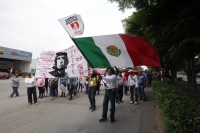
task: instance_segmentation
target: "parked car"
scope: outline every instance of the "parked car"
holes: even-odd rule
[[[9,79],[11,76],[11,74],[4,72],[0,72],[0,80],[1,78],[5,78]]]
[[[196,76],[196,78],[200,78],[200,73],[197,73]]]

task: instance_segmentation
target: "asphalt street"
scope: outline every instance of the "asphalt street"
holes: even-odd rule
[[[101,87],[100,95],[96,95],[96,103],[97,109],[93,112],[90,111],[89,108],[90,107],[88,98],[85,93],[85,89],[77,94],[77,98],[71,101],[68,101],[69,96],[63,98],[59,97],[54,100],[50,100],[50,97],[46,97],[42,99],[38,99],[38,105],[33,104],[28,106],[27,94],[27,90],[24,83],[24,79],[21,79],[19,90],[19,97],[15,97],[11,98],[7,97],[12,93],[11,83],[11,79],[0,79],[0,133],[161,133],[161,128],[159,122],[158,115],[155,102],[153,95],[152,88],[145,88],[147,98],[147,102],[139,101],[139,105],[129,104],[130,100],[129,96],[124,96],[123,101],[125,102],[120,104],[116,104],[115,123],[106,122],[102,123],[99,123],[99,119],[101,118],[104,89],[105,88]],[[108,110],[108,119],[110,114]],[[61,93],[59,89],[59,94]]]

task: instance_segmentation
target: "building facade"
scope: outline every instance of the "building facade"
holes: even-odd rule
[[[30,66],[32,59],[32,53],[30,52],[19,50],[8,48],[0,46],[0,67],[1,67],[7,66],[13,69],[18,69],[22,71],[23,72],[30,72]]]

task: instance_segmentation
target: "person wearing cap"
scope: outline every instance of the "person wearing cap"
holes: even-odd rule
[[[18,74],[14,74],[16,75],[12,77],[12,83],[11,83],[13,90],[13,92],[10,96],[11,99],[15,93],[17,98],[17,96],[19,96],[18,90],[19,86],[20,79]]]
[[[34,76],[30,73],[28,73],[28,75],[25,79],[25,83],[27,86],[28,98],[28,102],[30,106],[32,103],[32,96],[33,94],[34,103],[37,105],[38,104],[37,101],[36,89],[35,80]]]
[[[103,104],[103,108],[102,117],[100,120],[99,118],[99,122],[106,122],[107,120],[108,104],[110,100],[111,107],[110,110],[110,122],[112,123],[116,120],[114,119],[115,109],[115,105],[116,89],[116,77],[114,69],[112,67],[108,67],[110,68],[107,68],[107,73],[108,73],[103,79],[107,82],[103,84],[106,88],[104,96]]]
[[[136,74],[132,71],[134,70],[129,70],[130,75],[128,77],[128,83],[127,84],[129,87],[130,88],[131,100],[130,104],[136,103],[135,104],[135,106],[138,102],[138,93],[137,95],[138,91],[137,93],[138,84],[137,75],[134,75]]]

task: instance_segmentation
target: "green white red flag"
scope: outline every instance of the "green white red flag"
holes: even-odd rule
[[[90,65],[94,68],[104,68],[109,66],[126,67],[131,67],[144,65],[147,66],[151,66],[161,68],[158,55],[156,48],[152,47],[150,43],[145,39],[143,38],[139,38],[132,36],[124,34],[115,34],[111,35],[95,36],[91,37],[75,38],[73,40],[76,45],[82,53]]]

